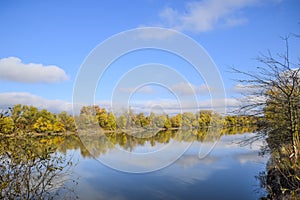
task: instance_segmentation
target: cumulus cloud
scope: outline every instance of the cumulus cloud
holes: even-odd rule
[[[22,63],[21,59],[16,57],[7,57],[9,58],[4,58],[0,59],[0,79],[10,81],[25,83],[52,83],[61,82],[69,79],[68,78],[68,77],[63,69],[59,68],[58,66],[52,65],[45,66],[41,64],[31,63],[25,64],[27,63]]]
[[[205,0],[201,1],[190,2],[186,3],[186,7],[185,12],[180,12],[170,7],[165,8],[160,14],[162,21],[163,25],[181,31],[204,32],[212,30],[218,26],[228,27],[235,26],[243,24],[247,22],[247,18],[241,14],[242,9],[247,7],[256,6],[262,4],[261,1],[257,0]],[[278,3],[281,1],[275,0],[268,0],[263,3]]]
[[[46,109],[52,112],[58,112],[63,111],[72,112],[72,103],[66,101],[60,100],[49,100],[39,96],[30,93],[24,92],[9,92],[7,93],[0,93],[0,107],[5,108],[18,104],[27,105],[31,105],[36,107],[40,109]]]

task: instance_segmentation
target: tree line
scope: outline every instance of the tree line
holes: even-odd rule
[[[64,111],[58,114],[51,113],[45,109],[40,110],[34,106],[30,106],[18,104],[14,106],[7,111],[0,114],[0,133],[5,134],[9,134],[16,133],[20,134],[33,133],[61,133],[69,131],[75,133],[76,129],[75,123],[73,117]]]
[[[96,105],[97,106],[86,106],[82,107],[80,114],[82,116],[95,116],[99,124],[99,126],[105,130],[116,130],[118,129],[127,130],[139,128],[149,129],[156,128],[167,129],[165,130],[172,129],[180,128],[187,129],[199,129],[211,126],[223,126],[227,127],[234,126],[248,126],[257,125],[260,120],[259,117],[239,115],[231,115],[223,116],[216,112],[209,110],[202,110],[196,113],[188,112],[181,113],[171,116],[167,114],[163,114],[159,115],[152,112],[148,115],[146,115],[143,113],[135,113],[132,109],[116,117],[112,112],[107,112],[107,110]]]
[[[227,127],[238,126],[252,126],[257,124],[261,120],[257,117],[237,115],[232,115],[224,116],[210,110],[203,110],[196,113],[186,112],[170,116],[166,114],[159,115],[152,112],[148,115],[141,113],[136,113],[132,110],[129,111],[117,116],[112,112],[108,112],[105,108],[101,108],[97,105],[91,106],[84,106],[81,108],[80,115],[74,117],[66,112],[64,111],[60,113],[51,113],[45,109],[39,110],[37,107],[18,104],[0,114],[0,133],[4,135],[17,134],[43,133],[50,134],[72,132],[76,132],[75,120],[78,126],[85,128],[85,123],[86,123],[94,119],[99,126],[106,131],[123,131],[137,129],[151,129],[156,128],[164,130],[173,129],[202,129],[211,126],[223,126]]]

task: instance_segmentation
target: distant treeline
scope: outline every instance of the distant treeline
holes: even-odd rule
[[[159,115],[152,112],[148,115],[146,115],[143,113],[136,113],[132,110],[116,116],[111,112],[107,112],[106,108],[101,108],[98,106],[85,106],[81,108],[80,117],[76,121],[79,125],[83,126],[79,121],[91,121],[93,117],[95,117],[99,126],[105,130],[125,130],[136,129],[140,128],[149,129],[158,128],[167,130],[170,129],[176,129],[180,128],[187,129],[198,129],[205,128],[211,126],[223,126],[227,127],[238,126],[251,126],[256,125],[260,122],[260,118],[251,116],[245,116],[231,115],[223,116],[218,113],[214,112],[210,110],[202,110],[196,113],[186,112],[170,116],[167,114],[163,114]]]
[[[105,108],[101,108],[98,106],[83,106],[79,116],[73,116],[64,111],[58,114],[52,113],[44,109],[40,110],[33,106],[22,105],[18,104],[4,112],[0,113],[0,131],[1,135],[35,133],[50,134],[72,132],[76,132],[75,121],[83,129],[86,122],[95,119],[101,128],[107,131],[114,131],[118,130],[123,131],[140,128],[147,129],[151,129],[156,128],[168,130],[181,128],[186,129],[201,129],[212,126],[222,126],[226,127],[243,126],[252,126],[257,124],[260,119],[252,116],[243,116],[231,115],[223,116],[218,113],[208,110],[203,110],[196,113],[186,112],[172,116],[166,114],[162,115],[158,115],[152,112],[148,115],[141,113],[135,113],[132,109],[116,117],[113,112],[108,112]]]
[[[69,131],[74,132],[76,131],[75,123],[73,117],[66,112],[62,112],[58,114],[51,113],[45,109],[40,110],[33,106],[22,105],[18,104],[4,112],[0,114],[0,133],[4,134],[21,133],[56,133],[65,132]]]

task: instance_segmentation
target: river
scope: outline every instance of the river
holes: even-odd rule
[[[260,156],[261,147],[265,144],[263,139],[250,144],[243,144],[239,142],[256,135],[252,133],[248,133],[228,135],[224,134],[216,139],[210,140],[201,139],[193,134],[185,133],[185,134],[174,131],[166,133],[162,132],[152,139],[140,139],[124,134],[115,134],[107,136],[108,140],[80,138],[75,136],[61,137],[51,137],[27,139],[25,143],[30,144],[31,152],[35,152],[34,148],[39,149],[34,155],[43,154],[43,148],[50,145],[54,150],[48,153],[54,158],[60,157],[65,168],[58,172],[56,177],[52,179],[52,185],[41,192],[49,191],[50,196],[54,195],[55,199],[71,198],[88,199],[214,199],[258,199],[266,194],[265,190],[260,187],[260,182],[256,178],[260,172],[265,171],[268,156]],[[2,139],[1,151],[11,152],[16,151],[18,144],[25,141],[11,139],[5,143]],[[2,186],[2,194],[4,198],[8,193],[3,193],[11,189]],[[5,157],[1,157],[2,166],[5,161]],[[153,155],[149,157],[145,157],[149,154]],[[136,157],[140,155],[146,158]],[[54,166],[57,161],[53,160]],[[4,177],[6,171],[1,175]]]

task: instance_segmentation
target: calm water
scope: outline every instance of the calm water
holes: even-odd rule
[[[222,136],[218,143],[208,155],[202,159],[198,158],[200,146],[203,152],[211,147],[211,142],[202,143],[195,140],[191,147],[176,161],[172,164],[160,170],[148,173],[134,174],[121,172],[110,168],[93,158],[83,157],[80,150],[70,150],[67,154],[74,154],[74,159],[78,159],[78,165],[74,168],[74,172],[79,176],[76,192],[80,199],[258,199],[264,192],[259,186],[259,181],[254,178],[261,171],[265,170],[267,158],[258,156],[262,142],[261,140],[250,145],[244,146],[240,146],[237,142],[243,139],[253,136],[253,134]],[[133,153],[145,151],[156,147],[147,142],[143,145],[137,145],[131,150]],[[110,157],[114,159],[121,155],[111,149],[102,156]],[[168,143],[175,142],[171,138]],[[122,148],[119,144],[114,148]],[[191,142],[180,141],[186,143],[190,144]],[[137,165],[144,164],[139,162]]]
[[[59,192],[55,199],[71,196],[71,198],[78,196],[79,199],[231,199],[257,199],[266,193],[259,185],[259,181],[255,178],[260,171],[264,171],[268,157],[262,157],[258,155],[263,141],[257,141],[251,145],[241,146],[237,142],[255,135],[247,133],[246,134],[224,135],[219,139],[212,150],[210,152],[211,147],[217,141],[209,141],[197,138],[192,134],[183,136],[179,133],[171,133],[158,135],[155,139],[143,140],[138,140],[128,136],[110,136],[110,142],[93,138],[87,144],[87,139],[83,138],[84,142],[82,144],[78,137],[56,138],[50,138],[56,146],[57,155],[67,158],[68,161],[72,160],[72,166],[66,170],[65,174],[58,177],[54,183],[58,189],[63,184],[71,191],[72,195],[65,195],[64,192]],[[108,160],[112,162],[108,163],[119,169],[149,169],[148,166],[159,166],[160,161],[164,162],[173,156],[167,151],[149,162],[133,162],[127,154],[132,155],[151,152],[157,152],[170,144],[174,144],[170,149],[172,151],[174,147],[187,146],[191,145],[184,154],[174,162],[159,170],[146,173],[137,173],[137,174],[122,172],[105,165],[101,162]],[[201,154],[210,153],[200,159],[199,156],[199,150]],[[41,144],[43,139],[39,138],[37,144]],[[5,143],[9,149],[13,145]],[[92,155],[87,149],[94,151]]]

